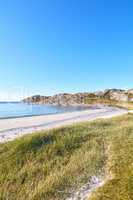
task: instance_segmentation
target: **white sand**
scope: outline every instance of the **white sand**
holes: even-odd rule
[[[93,176],[92,176],[90,180],[77,191],[69,195],[72,196],[66,199],[67,200],[88,200],[86,199],[90,198],[91,194],[98,188],[104,185],[104,181],[102,181],[99,177]]]
[[[0,122],[0,143],[1,143],[12,140],[23,135],[37,131],[49,129],[71,124],[83,121],[90,121],[99,118],[109,118],[115,116],[117,116],[128,113],[128,111],[123,109],[116,108],[104,106],[103,106],[99,109],[94,109],[90,110],[78,111],[60,114],[47,115],[41,116],[25,117],[19,118],[5,119],[1,119]]]

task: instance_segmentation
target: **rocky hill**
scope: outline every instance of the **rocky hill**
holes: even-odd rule
[[[128,90],[116,89],[108,89],[104,91],[100,91],[92,93],[87,93],[89,92],[83,93],[74,93],[76,94],[63,93],[52,96],[45,96],[37,95],[30,97],[27,98],[23,100],[23,102],[28,103],[35,103],[60,105],[69,105],[84,104],[87,99],[105,99],[117,101],[126,102],[133,102],[133,89]]]
[[[95,94],[87,93],[79,93],[73,94],[65,93],[61,93],[63,94],[59,94],[52,96],[43,96],[37,95],[30,97],[27,98],[23,100],[23,102],[30,103],[39,103],[46,104],[63,105],[69,105],[82,104],[84,103],[84,99],[89,98],[95,98],[96,96]]]

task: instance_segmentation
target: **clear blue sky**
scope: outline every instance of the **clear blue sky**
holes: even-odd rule
[[[133,87],[133,1],[124,0],[43,0],[0,0],[0,98],[3,99],[12,96],[18,97],[29,94],[41,94],[48,95],[63,92],[68,92],[89,91],[110,88],[129,88]]]

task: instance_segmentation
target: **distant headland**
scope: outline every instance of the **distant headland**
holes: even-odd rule
[[[36,95],[29,97],[26,98],[22,100],[24,103],[28,103],[45,104],[62,105],[66,106],[68,105],[72,105],[94,103],[101,103],[118,102],[133,103],[133,89],[128,90],[118,89],[107,89],[103,91],[92,92],[76,93],[75,94],[65,93],[57,94],[52,96],[48,96]]]

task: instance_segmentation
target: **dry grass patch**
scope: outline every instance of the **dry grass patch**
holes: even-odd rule
[[[106,98],[93,98],[95,99],[91,98],[87,98],[89,99],[85,99],[84,102],[86,104],[104,104],[105,105],[118,107],[123,108],[130,110],[133,110],[133,102],[125,102],[113,100]]]

